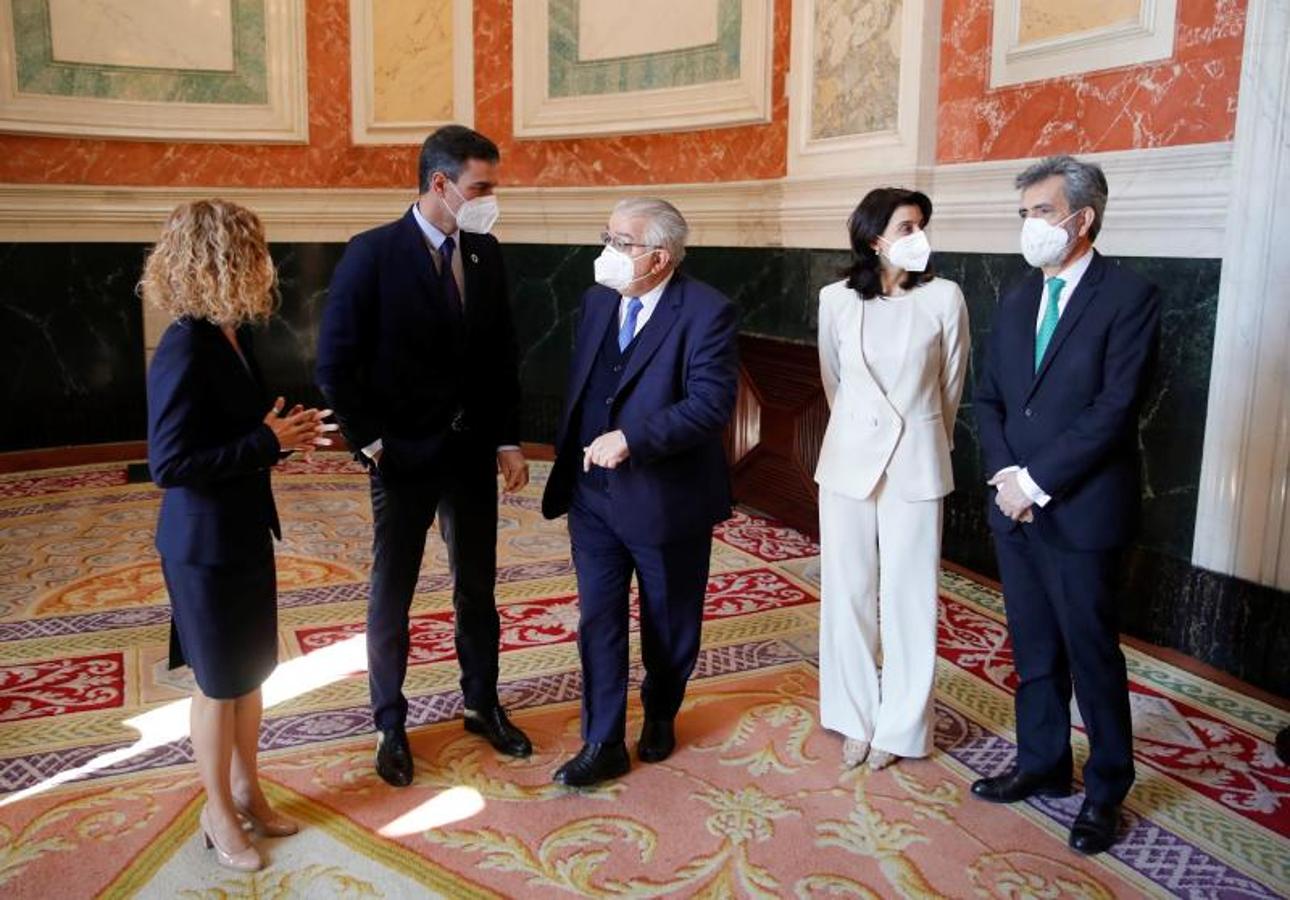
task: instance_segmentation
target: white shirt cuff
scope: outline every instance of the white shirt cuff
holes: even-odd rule
[[[379,437],[377,440],[361,448],[361,452],[366,456],[373,459],[383,448],[383,441]]]
[[[509,444],[505,445],[499,445],[497,448],[497,452],[507,451],[512,450],[519,450],[522,448],[518,445],[512,445]]]
[[[1029,474],[1027,468],[1022,468],[1017,473],[1018,484],[1022,491],[1037,505],[1042,508],[1050,502],[1051,498],[1043,489],[1036,484]]]
[[[1005,467],[999,470],[988,480],[987,484],[996,480],[999,476],[1013,472],[1019,471],[1019,467],[1014,465]]]

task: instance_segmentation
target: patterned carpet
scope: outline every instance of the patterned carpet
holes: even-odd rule
[[[275,483],[287,537],[279,551],[282,662],[266,689],[263,770],[274,800],[306,825],[297,837],[261,843],[272,865],[251,877],[219,869],[196,835],[199,794],[186,732],[186,672],[165,670],[168,611],[151,541],[159,494],[150,485],[128,485],[120,463],[0,477],[0,894],[6,897],[134,895],[153,897],[695,896],[704,897],[1276,897],[1290,892],[1290,772],[1276,760],[1271,740],[1286,714],[1129,649],[1139,778],[1126,810],[1124,835],[1112,853],[1090,860],[1069,852],[1064,839],[1081,797],[998,808],[970,798],[971,779],[1001,769],[1013,755],[1011,699],[1014,678],[998,592],[956,573],[943,572],[935,755],[878,773],[839,770],[840,739],[817,726],[817,548],[802,535],[745,512],[720,528],[715,546],[701,659],[678,728],[682,748],[672,758],[596,791],[573,792],[551,785],[550,773],[579,743],[575,589],[563,524],[542,522],[537,506],[546,466],[535,465],[535,485],[501,505],[499,594],[503,625],[502,699],[538,747],[530,761],[508,760],[462,730],[443,547],[432,542],[416,599],[409,689],[418,780],[404,791],[387,788],[373,774],[361,637],[371,530],[365,479],[347,460],[335,456],[288,464]]]

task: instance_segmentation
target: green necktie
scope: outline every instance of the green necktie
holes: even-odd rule
[[[1038,371],[1048,345],[1057,327],[1059,316],[1059,298],[1066,281],[1055,276],[1046,280],[1048,300],[1036,337],[1034,363],[1035,371]]]

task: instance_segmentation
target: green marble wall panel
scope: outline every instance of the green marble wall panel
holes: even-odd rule
[[[552,98],[623,93],[654,89],[672,88],[734,80],[740,78],[740,57],[742,13],[740,0],[718,0],[718,23],[716,44],[586,62],[580,58],[578,17],[585,0],[549,0],[548,64],[548,94]]]
[[[54,58],[49,0],[11,0],[16,54],[18,89],[27,94],[133,101],[226,104],[264,104],[268,102],[266,33],[264,0],[231,0],[234,69],[228,72],[190,69],[174,69],[64,62]]]

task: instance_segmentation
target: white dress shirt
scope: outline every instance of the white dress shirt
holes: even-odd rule
[[[413,218],[423,234],[437,271],[442,271],[442,254],[440,249],[444,241],[448,236],[423,216],[416,202],[411,207]],[[454,279],[457,284],[458,294],[462,299],[463,307],[466,301],[464,273],[459,235],[454,233],[456,248],[451,262]],[[383,448],[383,441],[379,438],[361,449],[362,453],[371,459]],[[521,449],[516,445],[499,445],[497,451]]]
[[[672,277],[672,273],[668,273],[664,280],[644,294],[638,296],[642,304],[642,308],[637,315],[633,337],[638,335],[651,316]],[[632,294],[620,295],[620,303],[618,313],[618,323],[620,331],[625,321]]]
[[[1064,313],[1070,298],[1093,260],[1093,251],[1091,247],[1081,256],[1058,273],[1055,277],[1062,279],[1064,283],[1058,297],[1058,321]],[[995,475],[1017,472],[1018,486],[1035,504],[1042,508],[1051,501],[1051,496],[1040,487],[1028,473],[1028,469],[1015,466],[1008,466]],[[1041,296],[1035,327],[1037,335],[1041,326],[1048,302],[1047,287],[1048,278],[1045,278],[1041,290]]]

